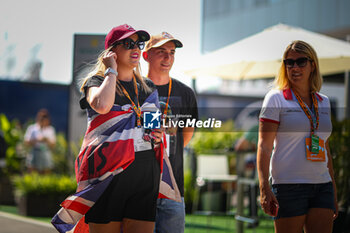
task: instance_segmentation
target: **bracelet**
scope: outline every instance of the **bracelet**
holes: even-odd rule
[[[112,68],[110,67],[108,67],[105,72],[104,74],[105,78],[109,73],[116,74],[114,75],[118,76],[118,72]]]

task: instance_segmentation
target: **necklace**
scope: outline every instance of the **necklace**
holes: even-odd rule
[[[166,118],[168,110],[170,96],[172,87],[172,80],[170,77],[169,82],[168,95],[164,111],[162,116],[164,120]]]
[[[131,98],[129,94],[123,86],[121,84],[121,88],[126,97],[129,99],[132,105],[132,107],[137,116],[137,127],[140,128],[141,128],[141,109],[139,103],[139,98],[137,84],[136,79],[134,74],[133,78],[133,82],[136,96],[137,104],[137,106]]]

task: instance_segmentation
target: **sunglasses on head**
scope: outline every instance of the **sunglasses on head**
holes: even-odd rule
[[[310,59],[306,57],[301,57],[303,58],[299,58],[295,60],[293,59],[286,59],[285,58],[284,63],[287,68],[293,68],[295,63],[296,63],[297,66],[301,68],[301,67],[305,67],[306,66],[308,61],[312,62],[311,61],[313,60],[310,60]]]
[[[127,38],[121,41],[115,42],[113,45],[113,47],[119,45],[119,44],[123,44],[124,48],[128,50],[133,49],[134,49],[135,45],[141,50],[144,48],[145,44],[145,42],[143,41],[138,41],[140,40],[135,41],[130,38]]]

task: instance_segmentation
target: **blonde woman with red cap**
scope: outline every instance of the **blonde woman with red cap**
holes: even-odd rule
[[[153,232],[156,211],[156,201],[158,196],[160,176],[160,167],[156,158],[155,145],[161,142],[161,136],[145,139],[141,112],[158,109],[158,95],[152,82],[139,74],[139,61],[144,44],[150,37],[146,31],[136,30],[127,24],[114,27],[105,38],[105,49],[99,57],[94,69],[85,79],[81,87],[82,95],[80,102],[81,109],[87,109],[88,119],[88,125],[81,150],[76,161],[76,173],[78,184],[78,192],[68,200],[66,199],[62,204],[67,214],[59,213],[54,222],[70,222],[66,220],[73,217],[72,222],[76,220],[75,213],[79,212],[79,217],[84,216],[90,233],[113,233],[122,231],[126,233],[149,233]],[[59,231],[66,232],[67,224],[64,229],[54,224]],[[83,226],[78,223],[74,228]],[[82,210],[83,204],[87,209]]]

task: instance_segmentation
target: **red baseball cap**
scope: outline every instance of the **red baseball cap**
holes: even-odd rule
[[[109,48],[114,43],[117,41],[123,40],[124,39],[136,33],[137,33],[139,37],[139,41],[147,41],[150,39],[150,35],[146,31],[142,30],[135,30],[134,28],[127,24],[125,24],[112,28],[112,29],[107,35],[105,38],[105,49]]]

